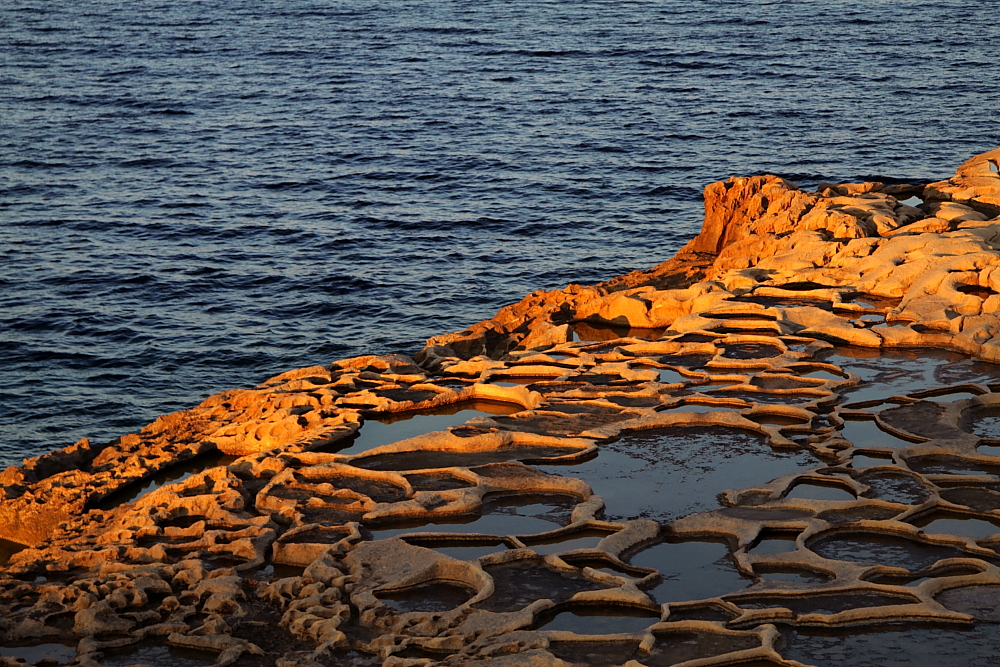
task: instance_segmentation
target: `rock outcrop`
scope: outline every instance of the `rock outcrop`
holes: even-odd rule
[[[535,293],[468,330],[431,339],[417,356],[365,356],[283,373],[252,389],[226,391],[102,446],[84,441],[0,473],[0,536],[10,560],[0,568],[0,644],[40,664],[114,665],[164,659],[163,645],[199,652],[207,665],[561,666],[566,665],[803,665],[782,655],[811,629],[894,628],[930,623],[977,629],[977,650],[1000,651],[994,611],[1000,590],[1000,432],[995,429],[1000,407],[1000,181],[997,150],[972,158],[950,180],[925,185],[823,184],[811,194],[776,176],[734,178],[707,186],[703,231],[669,262],[595,286]],[[51,646],[76,657],[36,661]],[[965,646],[960,635],[938,634],[933,641]]]
[[[705,220],[702,232],[669,261],[649,271],[633,273],[593,287],[570,286],[561,291],[533,293],[520,302],[502,309],[497,316],[459,333],[432,338],[417,358],[427,368],[438,368],[479,355],[498,357],[514,349],[528,349],[569,340],[571,323],[585,322],[635,328],[673,328],[677,319],[706,309],[709,303],[763,289],[802,292],[802,285],[820,286],[882,299],[901,299],[898,307],[886,313],[889,324],[913,322],[916,327],[945,332],[949,347],[988,359],[999,359],[992,319],[998,301],[988,299],[998,290],[995,277],[997,229],[989,212],[1000,189],[1000,177],[993,171],[1000,149],[969,159],[952,179],[923,186],[873,183],[821,185],[816,193],[801,192],[794,184],[775,176],[740,177],[707,186],[705,193]],[[870,346],[919,345],[920,331],[907,327],[875,328],[872,335],[852,336],[842,342]],[[918,207],[901,202],[895,196],[927,197]],[[940,346],[939,334],[934,334],[924,342]]]

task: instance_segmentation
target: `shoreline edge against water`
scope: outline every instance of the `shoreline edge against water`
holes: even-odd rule
[[[725,427],[760,434],[775,448],[809,447],[817,457],[839,462],[847,448],[830,427],[804,426],[834,410],[841,392],[861,379],[812,357],[837,345],[876,350],[938,348],[1000,363],[1000,148],[968,159],[946,182],[883,185],[879,183],[821,184],[811,193],[775,176],[736,177],[706,186],[703,230],[668,262],[599,284],[533,293],[464,331],[433,337],[417,355],[369,355],[283,373],[250,390],[226,390],[103,445],[82,441],[0,472],[0,537],[16,544],[9,548],[7,593],[18,590],[33,604],[6,605],[10,617],[0,624],[6,642],[42,637],[80,638],[79,664],[97,664],[99,651],[165,636],[174,645],[217,651],[221,665],[265,650],[230,630],[258,600],[273,602],[295,644],[267,649],[309,664],[314,653],[354,646],[346,635],[351,622],[377,633],[365,646],[391,662],[408,644],[456,663],[496,658],[510,633],[527,632],[524,618],[480,618],[467,601],[436,617],[389,613],[373,590],[406,590],[433,582],[457,581],[486,601],[496,585],[481,569],[494,555],[470,565],[394,537],[376,548],[361,533],[382,522],[468,515],[496,494],[567,494],[578,499],[564,527],[549,534],[476,537],[506,540],[509,559],[570,535],[599,535],[593,549],[612,561],[660,535],[661,525],[649,519],[603,520],[604,500],[582,481],[532,470],[531,463],[571,463],[596,455],[598,445],[626,433],[668,427]],[[926,445],[905,455],[976,458],[976,446],[961,426],[963,414],[997,405],[989,382],[978,381],[972,401],[930,416],[903,411],[879,424]],[[355,453],[343,453],[369,419],[478,402],[515,405],[515,413],[486,417]],[[733,643],[736,657],[778,660],[768,615],[758,614],[759,629],[698,626]],[[673,523],[671,530],[698,535],[719,531],[744,544],[752,522],[699,513]],[[969,622],[965,615],[936,608],[931,588],[916,602],[883,614],[888,619]],[[623,580],[590,596],[594,602],[650,610],[656,606],[636,583]],[[779,501],[802,476],[727,494],[731,508]],[[247,574],[278,565],[304,568],[298,580],[248,593]],[[118,505],[112,502],[130,489],[184,463],[194,466],[189,476]],[[684,411],[693,390],[725,376],[741,397],[695,392],[714,412]],[[558,664],[540,654],[551,637],[542,633],[524,645],[537,664]],[[670,355],[708,357],[699,373],[663,361]],[[840,380],[801,380],[800,371],[824,369],[840,373]],[[129,610],[150,595],[161,598],[157,611]],[[992,568],[960,575],[986,582],[998,576]],[[857,581],[860,574],[844,565],[834,580]],[[966,542],[958,558],[975,558],[982,546]],[[672,368],[682,380],[669,383],[658,369]],[[63,600],[43,614],[53,595]],[[920,402],[905,396],[899,407]]]

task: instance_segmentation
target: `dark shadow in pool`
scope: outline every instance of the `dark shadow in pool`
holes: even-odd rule
[[[743,360],[750,359],[770,358],[780,355],[782,352],[781,348],[773,345],[758,343],[739,343],[725,346],[721,356],[730,359],[739,359]]]
[[[29,547],[23,544],[0,538],[0,566],[5,565],[10,559],[12,555]]]

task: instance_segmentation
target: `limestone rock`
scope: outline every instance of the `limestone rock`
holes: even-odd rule
[[[928,202],[953,202],[964,205],[984,215],[988,219],[1000,215],[1000,159],[1000,147],[973,157],[961,165],[951,179],[930,184],[925,188],[924,195]]]
[[[433,338],[418,356],[368,355],[281,373],[251,389],[225,391],[100,447],[83,441],[0,473],[0,527],[27,546],[0,568],[0,645],[42,641],[77,642],[77,665],[99,665],[101,651],[166,641],[213,655],[216,664],[441,666],[572,665],[589,652],[614,653],[618,664],[660,664],[675,636],[715,651],[698,665],[782,661],[775,626],[837,628],[903,623],[968,625],[989,615],[1000,586],[1000,497],[993,446],[1000,387],[994,362],[1000,361],[1000,220],[994,207],[997,149],[968,161],[952,179],[930,185],[822,184],[811,194],[776,176],[737,178],[707,186],[703,232],[671,261],[594,286],[535,293],[465,331]],[[659,586],[670,587],[684,558],[667,557],[646,568],[643,555],[691,542],[723,548],[731,562],[732,589],[658,605]],[[753,440],[786,465],[743,488],[708,489],[714,508],[679,516],[658,514],[658,499],[706,491],[716,459],[740,461]],[[444,419],[471,407],[482,413],[362,446],[354,437],[413,414]],[[635,621],[628,631],[580,636],[548,623],[567,611]],[[139,484],[183,464],[186,477],[130,497]],[[743,468],[771,470],[766,455]],[[975,527],[977,534],[950,534],[956,524]],[[923,195],[919,209],[898,200]]]

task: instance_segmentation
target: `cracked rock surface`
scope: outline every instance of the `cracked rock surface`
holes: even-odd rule
[[[734,178],[707,186],[704,229],[673,260],[596,286],[535,293],[465,331],[434,338],[416,355],[365,356],[283,373],[252,389],[226,391],[102,446],[83,441],[0,473],[0,665],[224,665],[436,667],[802,665],[988,664],[1000,649],[1000,176],[991,169],[999,149],[969,159],[950,180],[926,185],[822,184],[811,194],[776,176]]]

